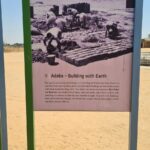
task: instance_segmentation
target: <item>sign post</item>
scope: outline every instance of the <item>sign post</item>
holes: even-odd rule
[[[32,81],[32,68],[31,64],[32,60],[31,55],[32,55],[31,50],[31,35],[30,18],[30,7],[27,7],[31,4],[29,4],[29,0],[23,0],[23,6],[24,30],[24,41],[25,59],[25,74],[26,80],[25,78],[26,86],[26,107],[27,125],[27,146],[28,150],[34,150],[34,120],[33,105],[33,101],[32,86],[32,82],[30,82],[30,85],[28,81]],[[30,70],[29,68],[30,66]]]
[[[142,16],[143,0],[138,0],[140,1],[136,1],[135,13],[136,17],[135,19],[134,34],[134,51],[138,51],[137,52],[133,54],[133,61],[132,78],[132,85],[131,102],[131,106],[130,121],[129,138],[129,150],[137,150],[138,130],[138,115],[139,97],[139,92],[140,70],[140,56],[141,50],[140,52],[141,46],[141,38],[142,20]]]
[[[5,89],[5,85],[4,70],[4,59],[3,54],[4,56],[3,47],[3,41],[2,32],[3,34],[2,30],[2,26],[1,11],[1,0],[0,2],[0,138],[1,136],[0,140],[1,146],[0,144],[0,149],[5,150],[7,150],[8,149],[7,144],[7,124],[6,109],[6,104]]]
[[[142,7],[143,1],[139,0],[123,1],[122,2],[114,1],[106,2],[114,4],[106,4],[105,0],[101,2],[89,1],[85,0],[84,3],[77,2],[71,4],[71,0],[63,4],[57,1],[43,1],[43,3],[35,3],[35,0],[23,0],[24,35],[25,63],[26,89],[27,128],[27,132],[28,150],[34,150],[34,111],[103,111],[130,112],[129,150],[137,150],[138,111],[139,78],[141,34],[142,20]],[[72,17],[71,23],[65,18]],[[102,7],[103,3],[107,8]]]

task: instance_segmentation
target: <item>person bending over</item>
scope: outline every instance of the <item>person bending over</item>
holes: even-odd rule
[[[50,28],[52,29],[48,30],[44,38],[43,42],[46,47],[48,54],[55,54],[57,56],[60,51],[61,53],[61,45],[60,41],[62,37],[62,31],[57,27],[53,27],[55,28]]]

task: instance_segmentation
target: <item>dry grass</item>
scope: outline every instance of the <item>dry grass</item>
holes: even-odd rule
[[[4,52],[23,52],[23,47],[19,47],[11,46],[4,46]]]

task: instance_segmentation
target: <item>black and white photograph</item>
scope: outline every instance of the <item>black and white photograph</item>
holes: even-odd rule
[[[64,1],[56,0],[30,0],[31,24],[32,53],[32,63],[47,63],[50,65],[60,65],[56,60],[57,59],[78,67],[81,66],[87,65],[93,62],[116,58],[116,57],[130,53],[132,53],[133,49],[133,38],[134,16],[134,0],[62,0]]]
[[[134,0],[62,0],[64,1],[56,0],[30,0],[31,39],[32,55],[32,69],[33,89],[34,109],[37,110],[109,110],[113,111],[117,110],[124,111],[129,111],[130,107],[132,58],[133,54],[134,23]]]

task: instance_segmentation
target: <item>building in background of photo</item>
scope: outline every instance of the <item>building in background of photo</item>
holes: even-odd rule
[[[142,39],[141,43],[141,47],[144,48],[150,48],[150,33],[147,38],[143,39]]]
[[[135,8],[135,0],[127,0],[126,3],[126,7],[129,8]]]

